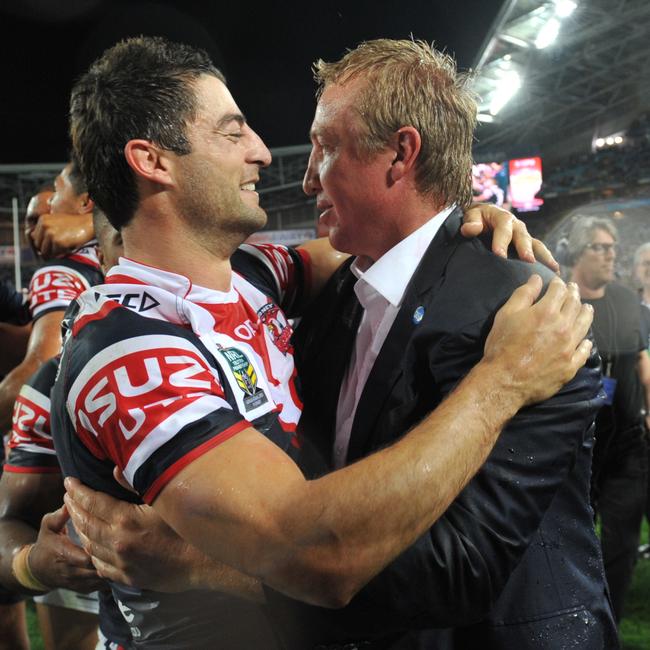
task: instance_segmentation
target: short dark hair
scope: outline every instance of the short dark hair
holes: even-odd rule
[[[141,37],[124,40],[106,51],[74,85],[70,103],[70,130],[74,153],[86,181],[91,198],[103,209],[111,223],[118,230],[131,220],[138,204],[138,195],[135,177],[124,156],[124,148],[129,140],[143,138],[179,155],[191,153],[186,134],[186,124],[196,118],[197,105],[193,83],[202,75],[211,75],[225,83],[225,78],[213,64],[205,51],[187,45],[170,42],[162,37]]]
[[[72,154],[70,157],[68,176],[71,185],[76,195],[78,196],[88,191],[87,186],[78,162]]]

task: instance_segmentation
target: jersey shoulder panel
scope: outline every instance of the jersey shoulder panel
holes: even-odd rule
[[[288,313],[292,312],[304,299],[307,287],[309,274],[309,256],[296,249],[290,247],[268,244],[244,244],[237,249],[232,258],[233,270],[247,279],[251,284],[264,293]]]

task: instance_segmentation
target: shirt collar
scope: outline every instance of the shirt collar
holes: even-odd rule
[[[116,283],[123,284],[135,283],[155,286],[183,299],[196,303],[209,304],[237,302],[237,293],[231,284],[229,292],[222,292],[196,285],[186,276],[141,263],[125,257],[120,257],[117,265],[110,269],[106,275],[106,284],[112,284]]]
[[[424,224],[388,251],[368,268],[364,270],[362,262],[357,258],[351,266],[351,270],[358,279],[355,285],[355,291],[364,309],[368,289],[363,285],[368,285],[395,307],[399,307],[407,287],[420,261],[440,228],[456,206],[452,205],[433,216]]]

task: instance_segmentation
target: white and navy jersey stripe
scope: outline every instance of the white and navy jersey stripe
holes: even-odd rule
[[[29,291],[29,307],[32,319],[36,319],[52,311],[65,310],[72,301],[84,291],[93,286],[102,282],[103,278],[97,256],[94,242],[90,242],[85,246],[64,257],[48,261],[36,271],[30,282]]]
[[[58,358],[48,360],[23,386],[14,404],[11,434],[9,440],[9,454],[4,466],[5,472],[41,474],[46,473],[60,473],[60,468],[55,453],[50,428],[50,392],[53,385],[58,367]]]
[[[105,284],[84,292],[77,300],[78,309],[64,344],[59,376],[52,394],[53,431],[64,474],[75,476],[91,487],[133,502],[138,498],[115,482],[112,471],[116,464],[144,502],[151,503],[170,480],[189,463],[246,428],[253,426],[291,455],[297,452],[296,428],[302,407],[296,391],[290,326],[279,303],[295,306],[304,293],[309,259],[282,247],[276,247],[269,264],[254,252],[240,251],[234,259],[231,290],[221,293],[193,285],[188,278],[124,259],[108,273]],[[218,640],[225,629],[241,637],[238,647],[263,647],[249,636],[258,633],[249,626],[235,631],[222,595],[190,592],[181,599],[172,595],[139,591],[111,585],[123,612],[127,612],[133,636],[144,647],[156,647],[162,639],[168,648],[219,647]],[[253,277],[254,285],[241,275]]]

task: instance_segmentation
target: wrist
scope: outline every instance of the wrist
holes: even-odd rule
[[[478,398],[491,413],[500,415],[505,423],[511,418],[527,403],[528,397],[526,393],[514,378],[507,368],[497,360],[488,360],[484,358],[472,368],[467,377],[474,386],[478,393]]]
[[[33,543],[24,546],[15,554],[12,560],[12,573],[16,581],[23,587],[32,591],[45,592],[50,591],[49,587],[45,585],[35,577],[29,563],[29,557],[34,545]]]

